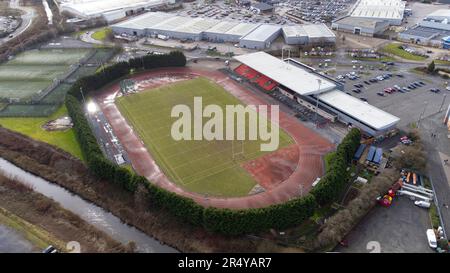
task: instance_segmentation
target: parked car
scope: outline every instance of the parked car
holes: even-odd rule
[[[402,90],[406,92],[407,92],[411,91],[406,87],[403,87]]]
[[[370,82],[366,80],[366,81],[363,82],[367,85],[370,85],[371,83]]]
[[[430,208],[431,204],[429,202],[423,201],[415,201],[414,204],[419,207],[426,208]]]
[[[361,90],[359,89],[352,89],[352,92],[357,93],[361,93]]]
[[[363,97],[360,97],[360,101],[361,100],[365,102],[367,102],[367,99]]]
[[[404,78],[404,75],[400,74],[398,74],[395,76],[402,78]]]
[[[377,95],[381,96],[385,96],[386,95],[382,92],[377,92]]]

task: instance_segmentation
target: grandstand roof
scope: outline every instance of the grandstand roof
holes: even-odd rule
[[[392,127],[394,125],[401,119],[384,111],[376,107],[364,102],[357,98],[351,96],[341,91],[337,90],[334,90],[329,92],[323,93],[318,96],[319,100],[360,121],[376,129],[377,130],[381,130]]]
[[[336,85],[332,82],[326,79],[299,67],[285,62],[264,52],[257,52],[233,57],[238,61],[248,66],[262,74],[285,86],[295,92],[301,95],[309,95],[332,90],[336,88]],[[318,80],[321,79],[320,91]]]

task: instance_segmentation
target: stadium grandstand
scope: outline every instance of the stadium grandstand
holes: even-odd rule
[[[281,60],[264,52],[257,52],[233,57],[241,64],[234,69],[235,73],[260,87],[267,92],[277,90],[287,97],[316,113],[326,119],[332,122],[339,121],[347,125],[356,126],[370,136],[379,136],[387,134],[395,128],[400,119],[380,109],[349,95],[344,92],[342,84],[327,76],[316,72],[315,69],[301,63],[292,59]]]

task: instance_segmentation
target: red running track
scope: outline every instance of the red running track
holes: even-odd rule
[[[153,183],[163,188],[192,199],[203,206],[238,209],[263,207],[284,202],[300,195],[301,189],[303,194],[309,191],[314,180],[323,174],[322,156],[328,152],[334,149],[334,145],[324,138],[310,129],[304,126],[294,118],[285,113],[280,111],[280,126],[293,138],[299,149],[299,158],[297,166],[290,176],[276,187],[267,191],[258,194],[242,197],[232,197],[228,198],[205,196],[197,193],[189,192],[171,182],[158,166],[140,138],[134,132],[111,99],[119,92],[119,82],[107,87],[95,98],[114,130],[116,135],[127,152],[135,171],[140,175],[144,176]],[[201,70],[188,67],[174,68],[160,69],[133,75],[132,79],[139,82],[147,79],[172,75],[181,78],[200,76],[204,76],[213,80],[222,86],[229,92],[246,104],[257,105],[265,105],[269,104],[219,71]]]

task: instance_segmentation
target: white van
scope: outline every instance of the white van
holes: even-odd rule
[[[435,234],[433,230],[431,229],[427,229],[426,233],[429,246],[432,248],[437,248],[437,239]]]

